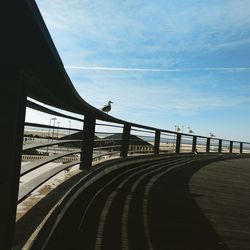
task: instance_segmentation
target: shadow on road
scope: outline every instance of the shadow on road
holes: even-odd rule
[[[195,193],[190,193],[189,182],[194,173],[203,167],[213,162],[224,159],[219,158],[216,159],[192,163],[181,168],[173,169],[159,179],[152,189],[149,198],[149,215],[150,213],[149,224],[150,232],[154,249],[188,250],[206,250],[229,249],[218,235],[193,198],[200,196],[199,192]]]

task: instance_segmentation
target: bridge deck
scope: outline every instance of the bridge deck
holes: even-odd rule
[[[240,250],[249,249],[250,243],[250,202],[248,198],[250,191],[250,158],[243,158],[229,159],[219,156],[200,157],[190,156],[173,159],[161,160],[150,163],[136,164],[125,169],[107,175],[88,188],[73,204],[65,215],[50,239],[46,249],[83,249],[111,249],[171,249],[176,250],[231,249]]]

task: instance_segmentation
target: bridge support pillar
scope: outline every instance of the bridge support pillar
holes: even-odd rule
[[[160,130],[156,130],[155,133],[154,148],[154,154],[159,154],[160,139],[160,132],[161,134]]]
[[[194,153],[196,149],[197,141],[197,137],[195,136],[193,136],[192,149],[193,154]]]
[[[230,141],[229,153],[232,153],[233,151],[233,141]]]
[[[80,169],[82,170],[87,169],[91,169],[92,165],[93,153],[94,140],[95,134],[95,124],[96,120],[95,117],[94,117],[90,115],[85,115],[84,118],[83,138],[82,147],[81,160]]]
[[[16,214],[16,209],[18,197],[19,183],[23,138],[26,104],[26,95],[25,80],[23,76],[18,73],[17,74],[13,68],[10,70],[2,71],[0,89],[1,94],[0,103],[1,125],[1,142],[2,146],[0,152],[1,161],[0,168],[0,195],[1,199],[0,212],[0,249],[11,249],[14,235]]]
[[[131,125],[129,124],[124,124],[123,130],[122,141],[121,155],[121,157],[126,158],[128,154],[129,148],[129,141],[130,137]]]
[[[222,151],[222,140],[220,138],[218,148],[218,153],[221,153]]]
[[[179,133],[177,133],[176,140],[176,146],[175,151],[177,154],[180,153],[181,141],[181,134]]]
[[[207,138],[206,148],[206,152],[209,153],[210,151],[210,140],[211,142],[210,138]]]
[[[244,153],[243,152],[243,142],[240,142],[240,154]]]

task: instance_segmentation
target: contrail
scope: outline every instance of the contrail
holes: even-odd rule
[[[235,68],[237,67],[232,68],[228,67],[213,67],[193,68],[173,68],[167,69],[147,68],[123,68],[103,67],[99,67],[79,66],[64,66],[65,69],[75,69],[86,70],[105,71],[128,71],[147,72],[179,72],[198,71],[224,71],[233,72],[250,71],[250,68],[244,67],[239,68],[241,67]]]
[[[176,69],[162,69],[144,68],[121,68],[103,67],[94,67],[76,66],[64,66],[64,68],[69,69],[76,69],[89,70],[93,70],[110,71],[135,71],[152,72],[160,72],[175,71],[179,71]]]

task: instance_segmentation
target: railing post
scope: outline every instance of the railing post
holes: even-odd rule
[[[125,123],[123,128],[122,141],[121,155],[121,157],[126,158],[128,154],[129,146],[130,133],[131,129],[131,125],[127,123]]]
[[[1,199],[0,212],[0,249],[11,249],[13,240],[16,215],[16,209],[18,197],[19,183],[23,138],[26,104],[26,86],[24,77],[16,73],[13,66],[10,70],[2,70],[0,89],[1,94],[0,102],[1,124],[1,138],[2,146],[0,152],[1,163],[0,166],[0,195]]]
[[[222,151],[222,140],[220,138],[218,148],[218,153],[221,153]]]
[[[179,133],[177,133],[176,140],[176,147],[175,151],[177,154],[180,153],[181,139],[181,134]]]
[[[230,141],[230,144],[229,153],[232,153],[233,151],[233,141]]]
[[[95,134],[95,124],[96,120],[95,117],[94,117],[90,115],[85,115],[84,118],[83,138],[82,146],[81,159],[80,169],[82,170],[87,169],[91,169],[92,165],[93,154],[93,150]]]
[[[193,136],[192,149],[193,154],[196,150],[197,140],[197,136]]]
[[[156,130],[155,133],[154,148],[154,154],[159,154],[160,139],[161,130],[160,132],[160,130]]]
[[[244,153],[243,152],[243,142],[240,142],[240,154]]]
[[[210,151],[210,138],[207,138],[206,148],[206,152],[209,153]]]

